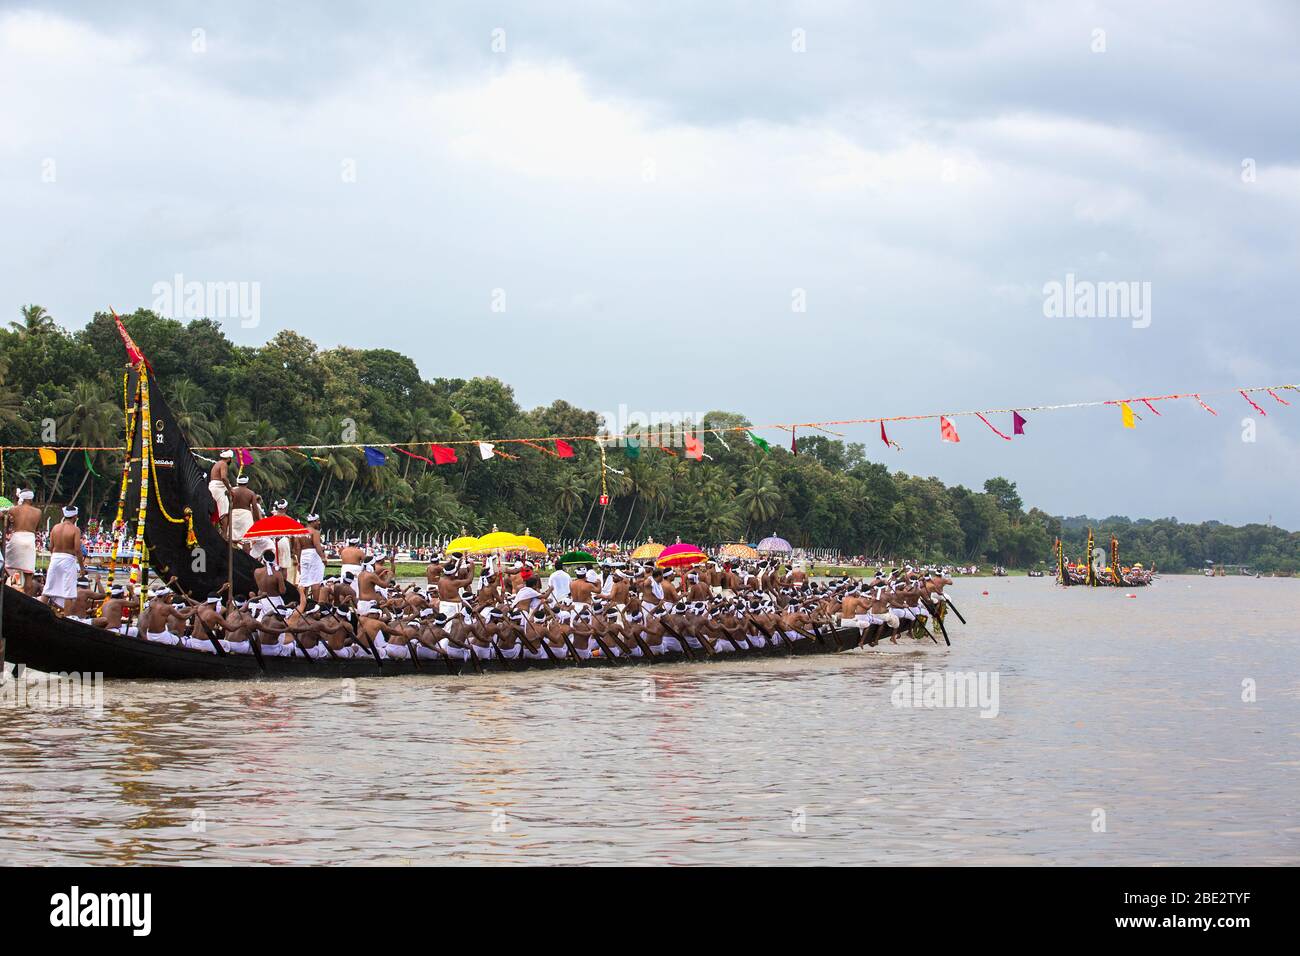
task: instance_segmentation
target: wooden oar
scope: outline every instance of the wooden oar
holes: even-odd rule
[[[366,645],[362,645],[371,655],[375,661],[378,669],[382,672],[382,663],[376,647],[374,646],[373,639],[368,636]],[[360,615],[353,609],[350,614],[354,635],[354,639],[357,644],[362,644],[356,637],[359,633],[359,627]]]
[[[942,615],[939,613],[940,609],[937,605],[933,606],[927,603],[927,607],[930,607],[932,617],[938,625],[947,646],[951,646],[951,642],[943,622]]]
[[[956,606],[945,593],[944,599],[964,625],[967,621]]]

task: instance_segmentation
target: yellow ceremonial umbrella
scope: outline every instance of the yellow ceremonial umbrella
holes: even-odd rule
[[[472,536],[462,536],[456,538],[448,544],[444,550],[449,554],[458,554],[475,551],[479,545],[479,538]]]
[[[516,536],[516,546],[523,550],[533,554],[546,554],[548,550],[546,546],[539,538],[529,535],[524,535],[520,536]]]
[[[474,548],[477,553],[523,549],[519,537],[511,533],[494,530],[478,539]]]
[[[754,560],[760,557],[759,552],[755,549],[743,543],[725,544],[719,551],[719,555],[724,557],[748,560]]]
[[[637,560],[658,558],[665,548],[664,544],[655,542],[651,538],[647,543],[640,546],[631,553],[630,557]]]

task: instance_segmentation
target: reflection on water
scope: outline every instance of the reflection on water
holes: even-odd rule
[[[954,595],[971,624],[950,626],[955,647],[890,648],[823,659],[456,678],[257,683],[109,682],[103,712],[0,710],[0,816],[6,823],[0,863],[1130,863],[1293,864],[1300,861],[1300,669],[1296,666],[1300,581],[1170,577],[1137,592],[1058,590],[1047,580],[961,581]],[[928,668],[999,673],[1000,714],[985,720],[973,709],[896,709],[890,705],[891,675],[920,661]],[[1241,701],[1246,679],[1256,682],[1258,701]],[[1098,809],[1105,813],[1105,832],[1093,832]]]

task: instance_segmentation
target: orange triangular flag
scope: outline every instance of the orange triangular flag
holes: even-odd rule
[[[957,431],[951,422],[945,416],[940,416],[941,438],[942,441],[956,443],[960,441]]]
[[[56,453],[53,449],[42,447],[38,452],[40,461],[43,466],[54,466],[57,462],[57,457]]]

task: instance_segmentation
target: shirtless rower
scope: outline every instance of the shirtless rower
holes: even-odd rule
[[[77,596],[64,607],[64,617],[84,623],[90,623],[93,609],[97,607],[104,595],[98,588],[98,575],[94,585],[88,577],[82,577],[77,580]]]
[[[63,508],[63,520],[51,529],[49,540],[51,555],[41,598],[62,608],[77,596],[76,581],[84,571],[84,558],[81,533],[76,523],[78,510],[74,505]]]
[[[360,575],[365,558],[365,550],[360,546],[361,538],[349,538],[340,552],[340,559],[341,565],[340,578],[356,591],[356,579]],[[350,573],[351,579],[347,578]]]
[[[225,620],[219,612],[219,598],[213,597],[202,603],[196,601],[182,593],[181,599],[187,606],[186,610],[178,612],[177,616],[190,621],[191,635],[181,638],[181,644],[188,648],[205,652],[215,652],[215,648],[224,634]]]
[[[181,643],[181,635],[176,632],[184,630],[185,617],[178,613],[172,602],[172,591],[164,586],[150,591],[150,598],[140,617],[139,628],[143,633],[147,640],[166,645],[176,645]]]
[[[210,471],[208,487],[217,509],[219,527],[222,535],[228,539],[230,534],[229,527],[230,493],[233,489],[229,479],[229,467],[234,455],[233,450],[228,449],[221,452],[218,461],[214,463]]]
[[[286,584],[284,570],[277,565],[274,550],[268,548],[260,554],[254,556],[262,563],[253,570],[260,599],[257,606],[263,614],[272,614],[276,611],[283,613],[285,608],[284,597],[286,593]]]
[[[364,562],[361,572],[357,579],[357,610],[359,614],[366,614],[370,608],[381,605],[387,597],[387,590],[391,583],[391,570],[385,567],[388,558],[380,556],[374,559]]]
[[[129,625],[135,605],[134,595],[129,586],[114,585],[109,588],[107,599],[100,606],[97,614],[91,622],[94,626],[113,631],[128,636],[137,636],[136,628]]]
[[[439,603],[439,611],[449,619],[461,610],[460,593],[472,584],[474,576],[472,563],[467,564],[449,562],[443,566],[437,581],[437,596]]]
[[[570,598],[575,609],[581,610],[590,606],[599,589],[598,580],[590,580],[597,577],[592,570],[588,570],[581,575],[573,579],[570,584]]]
[[[40,522],[41,510],[31,504],[35,494],[30,490],[22,488],[16,492],[17,503],[4,514],[6,537],[4,550],[6,574],[10,576],[10,582],[24,590],[28,580],[35,572],[36,547],[35,534]]]

